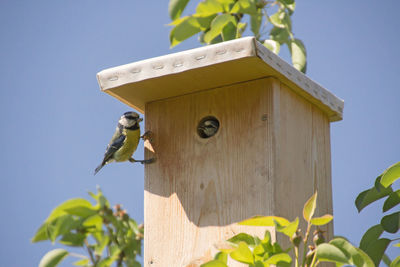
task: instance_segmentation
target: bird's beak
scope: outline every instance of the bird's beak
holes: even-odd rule
[[[139,122],[143,121],[143,118],[139,118],[138,121]]]

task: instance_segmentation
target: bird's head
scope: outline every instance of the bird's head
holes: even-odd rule
[[[129,112],[125,112],[120,118],[119,120],[119,124],[123,126],[125,128],[130,128],[136,125],[139,126],[139,121],[140,123],[143,119],[139,117],[139,116],[136,112],[130,111]]]

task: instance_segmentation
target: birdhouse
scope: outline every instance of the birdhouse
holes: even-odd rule
[[[271,215],[282,216],[292,220],[302,216],[303,204],[318,190],[317,215],[332,214],[331,160],[330,143],[330,123],[342,119],[343,101],[297,70],[270,51],[252,37],[248,37],[119,66],[102,71],[97,75],[101,89],[131,107],[145,114],[145,130],[152,132],[151,140],[146,145],[145,158],[156,157],[156,162],[145,166],[144,222],[145,226],[144,249],[144,266],[198,267],[212,258],[221,242],[241,232],[263,235],[266,228],[236,225],[241,221],[255,215]],[[332,236],[332,227],[328,225],[327,234]],[[274,229],[268,229],[275,235]]]

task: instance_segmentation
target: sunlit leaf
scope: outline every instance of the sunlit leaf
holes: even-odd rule
[[[400,178],[400,162],[397,162],[391,166],[383,172],[382,177],[380,181],[383,186],[386,187],[387,187],[393,184],[396,180]]]
[[[170,0],[169,3],[168,10],[171,20],[175,20],[175,19],[179,18],[186,6],[189,1],[190,0]]]
[[[265,40],[263,44],[263,45],[271,51],[276,54],[278,54],[280,50],[280,46],[279,42],[278,42],[274,40]]]
[[[269,17],[270,21],[275,27],[289,29],[287,30],[291,31],[291,20],[289,15],[285,12],[281,10],[279,10],[279,11]]]
[[[390,267],[399,267],[400,265],[400,256],[398,256],[391,262]]]
[[[108,243],[109,243],[110,239],[108,235],[103,235],[102,239],[97,241],[99,242],[95,248],[95,251],[97,255],[102,255],[104,249]]]
[[[293,236],[293,235],[297,230],[299,223],[299,218],[297,217],[294,221],[289,223],[287,226],[279,227],[275,228],[278,229],[276,230],[284,234],[289,237],[289,238]]]
[[[366,251],[367,247],[372,244],[378,240],[384,230],[381,224],[379,224],[374,226],[373,226],[366,231],[361,240],[360,243],[359,247],[363,250]]]
[[[73,265],[78,266],[84,266],[89,265],[90,262],[89,259],[85,258],[87,259],[82,259],[77,261],[73,263]]]
[[[217,0],[204,0],[206,1],[202,1],[197,5],[196,12],[197,15],[206,16],[208,16],[219,13],[224,11],[224,8],[222,4]]]
[[[94,215],[89,217],[83,221],[82,226],[89,229],[90,230],[94,230],[99,231],[102,229],[103,219],[100,215],[96,214]]]
[[[242,263],[252,264],[254,263],[253,259],[253,255],[247,244],[244,242],[240,242],[238,248],[232,252],[230,253],[230,257],[233,259]]]
[[[383,212],[385,212],[396,206],[400,203],[400,189],[394,192],[390,193],[388,198],[385,201],[383,207]]]
[[[86,235],[79,233],[67,233],[63,235],[63,236],[59,241],[61,244],[69,246],[74,246],[78,247],[79,246],[83,246],[83,243],[86,237]]]
[[[228,14],[223,14],[216,17],[215,17],[211,23],[211,28],[204,36],[204,40],[206,43],[210,43],[213,39],[222,34],[222,31],[224,28],[228,23],[232,23],[236,26],[236,21],[234,17],[232,15]]]
[[[254,216],[254,217],[244,220],[238,223],[239,225],[258,226],[275,226],[274,220],[275,221],[277,221],[280,225],[285,226],[289,225],[290,223],[291,222],[282,217],[274,216]]]
[[[185,40],[198,33],[201,31],[199,24],[197,19],[191,16],[190,17],[188,16],[180,23],[173,28],[170,33],[170,41],[171,47],[173,47]]]
[[[381,176],[380,176],[376,179],[375,186],[371,188],[360,193],[357,197],[355,201],[355,204],[359,212],[364,208],[370,204],[380,199],[389,195],[393,191],[391,187],[387,187],[387,188],[383,187],[380,182],[381,180]]]
[[[304,206],[303,211],[303,216],[306,221],[309,222],[313,216],[316,208],[316,206],[317,192],[315,192],[312,197],[308,200],[307,201]]]
[[[238,0],[233,6],[230,12],[231,13],[241,13],[254,15],[257,14],[257,10],[255,2],[252,0]]]
[[[47,232],[47,223],[43,223],[45,224],[42,224],[35,234],[31,241],[33,243],[41,241],[48,240],[49,238]]]
[[[329,214],[325,214],[327,215],[324,215],[320,217],[312,218],[310,222],[311,222],[312,225],[321,226],[327,224],[331,221],[332,221],[333,217],[333,216]]]
[[[228,254],[222,252],[218,252],[215,256],[214,259],[222,262],[226,264],[227,264]]]
[[[247,25],[247,23],[243,23],[239,22],[237,25],[237,31],[236,38],[241,38],[243,33],[246,29]]]
[[[292,61],[293,66],[300,71],[304,73],[306,72],[307,64],[307,59],[306,50],[304,45],[302,41],[298,39],[293,39],[295,40],[290,40],[290,50]]]
[[[221,261],[217,260],[214,260],[210,261],[199,266],[202,267],[228,267],[228,265]]]
[[[71,199],[64,202],[58,206],[54,209],[46,220],[46,222],[49,222],[55,219],[68,213],[71,214],[86,216],[91,213],[94,214],[96,211],[94,207],[88,200],[80,198],[74,198],[76,199]]]
[[[63,259],[69,255],[68,251],[64,249],[55,249],[46,253],[41,260],[39,264],[39,267],[54,267],[58,265]]]
[[[340,249],[333,245],[328,243],[321,243],[316,249],[316,255],[318,260],[320,261],[339,262],[337,263],[349,264],[349,260],[346,256]]]
[[[279,253],[274,255],[273,255],[270,257],[265,261],[263,262],[266,264],[272,264],[276,265],[277,263],[282,262],[290,263],[292,260],[288,253]]]
[[[337,237],[330,241],[329,244],[333,245],[342,251],[346,256],[349,264],[354,265],[358,267],[375,267],[373,262],[372,260],[365,252],[358,248],[354,246],[348,241],[344,238],[340,237]]]
[[[248,234],[244,233],[240,233],[236,235],[227,240],[228,241],[232,243],[239,244],[240,242],[244,242],[249,245],[255,245],[255,242],[254,237]]]
[[[389,215],[384,216],[381,221],[381,224],[383,228],[386,232],[392,233],[396,233],[399,230],[400,226],[400,212],[396,212]]]
[[[392,245],[395,247],[400,247],[400,243],[398,243],[396,244]]]

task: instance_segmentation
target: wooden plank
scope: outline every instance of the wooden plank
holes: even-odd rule
[[[270,117],[272,110],[272,88],[274,79],[267,78],[214,89],[149,103],[146,106],[146,130],[151,130],[154,134],[152,144],[157,156],[157,162],[145,166],[145,223],[144,260],[145,266],[198,266],[216,253],[215,245],[242,231],[263,236],[265,228],[238,226],[234,223],[258,214],[272,214],[274,209],[273,194],[275,179],[272,175],[274,166],[271,125]],[[196,132],[197,124],[204,116],[213,115],[220,120],[220,129],[216,135],[208,139],[201,139]],[[148,150],[146,157],[152,156]],[[240,264],[231,266],[244,266]]]
[[[331,160],[330,157],[330,125],[327,115],[300,96],[296,94],[284,84],[280,82],[280,86],[274,86],[274,114],[273,121],[276,144],[275,157],[276,157],[275,174],[276,183],[274,193],[274,214],[292,219],[298,217],[303,221],[302,211],[304,203],[308,200],[317,189],[318,193],[316,216],[321,216],[327,213],[332,214]],[[328,236],[332,237],[333,230],[332,226],[322,229],[328,232]],[[300,226],[304,233],[306,226],[303,222]]]

